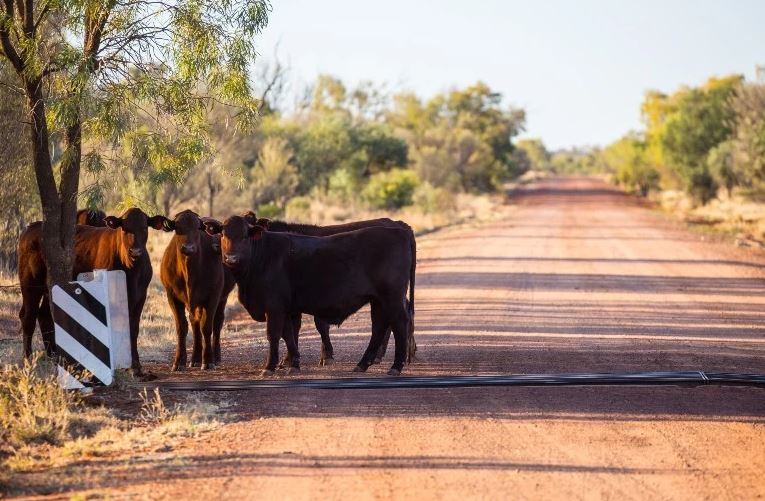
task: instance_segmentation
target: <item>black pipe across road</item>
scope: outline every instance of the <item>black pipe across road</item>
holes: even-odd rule
[[[681,372],[600,373],[560,374],[527,374],[505,375],[396,377],[381,377],[318,379],[278,379],[232,380],[175,381],[149,383],[148,386],[177,391],[226,391],[253,390],[273,388],[337,389],[404,389],[427,388],[458,388],[512,386],[579,386],[602,385],[633,386],[666,385],[728,385],[765,387],[765,374],[710,373],[699,371]]]

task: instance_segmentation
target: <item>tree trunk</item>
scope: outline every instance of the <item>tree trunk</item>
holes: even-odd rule
[[[210,217],[214,217],[213,208],[214,210],[214,200],[216,191],[216,187],[214,181],[214,176],[211,170],[208,170],[207,177],[208,190],[209,194],[208,202],[208,214]]]
[[[80,141],[79,124],[73,129],[67,130],[67,142],[70,150],[73,145],[77,151],[69,151],[69,156],[62,161],[60,188],[60,193],[56,185],[49,148],[49,135],[45,114],[45,103],[40,80],[27,83],[28,106],[30,114],[30,130],[33,147],[33,164],[41,202],[43,216],[42,235],[42,253],[47,269],[47,284],[49,289],[56,284],[72,280],[74,235],[76,216],[76,201],[79,179],[79,145]]]

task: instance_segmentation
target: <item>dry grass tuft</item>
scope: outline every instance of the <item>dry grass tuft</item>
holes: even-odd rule
[[[64,390],[57,384],[55,366],[38,355],[18,366],[10,364],[2,368],[0,374],[0,437],[11,451],[26,445],[46,443],[56,445],[62,443],[67,437],[72,420],[72,408],[77,405],[77,394]]]
[[[765,205],[761,202],[735,192],[733,196],[729,198],[724,194],[703,206],[695,206],[687,195],[677,190],[666,190],[652,196],[653,200],[660,205],[662,209],[682,219],[694,227],[707,231],[711,231],[735,237],[737,242],[748,242],[752,245],[765,246]]]

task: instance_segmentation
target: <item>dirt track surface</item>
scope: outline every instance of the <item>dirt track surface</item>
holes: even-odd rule
[[[569,387],[414,390],[272,390],[232,393],[220,396],[236,402],[231,422],[201,438],[188,440],[175,450],[136,457],[129,468],[93,463],[76,489],[100,485],[96,492],[155,498],[350,498],[478,498],[737,499],[765,497],[765,390],[728,387]],[[416,333],[421,361],[405,368],[405,375],[680,370],[765,373],[765,260],[761,253],[708,241],[596,180],[570,178],[549,180],[512,195],[513,217],[496,223],[437,232],[419,239],[416,302]],[[319,341],[311,324],[305,321],[301,337],[303,377],[348,376],[369,340],[369,315],[365,309],[332,333],[337,363],[329,368],[317,368]],[[256,377],[264,354],[263,328],[240,319],[241,328],[224,339],[224,368],[202,375],[206,378]],[[165,365],[152,367],[165,380],[200,377],[199,372],[169,374]],[[390,364],[390,355],[382,366],[373,366],[368,374],[381,376]]]

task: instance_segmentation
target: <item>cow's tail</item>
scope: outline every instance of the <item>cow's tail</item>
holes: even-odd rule
[[[416,241],[413,230],[410,234],[411,258],[412,260],[410,268],[409,287],[408,316],[409,316],[408,341],[407,345],[408,347],[407,362],[410,363],[417,361],[416,356],[417,349],[414,334],[415,297],[415,286],[416,264],[417,257],[416,254]]]

